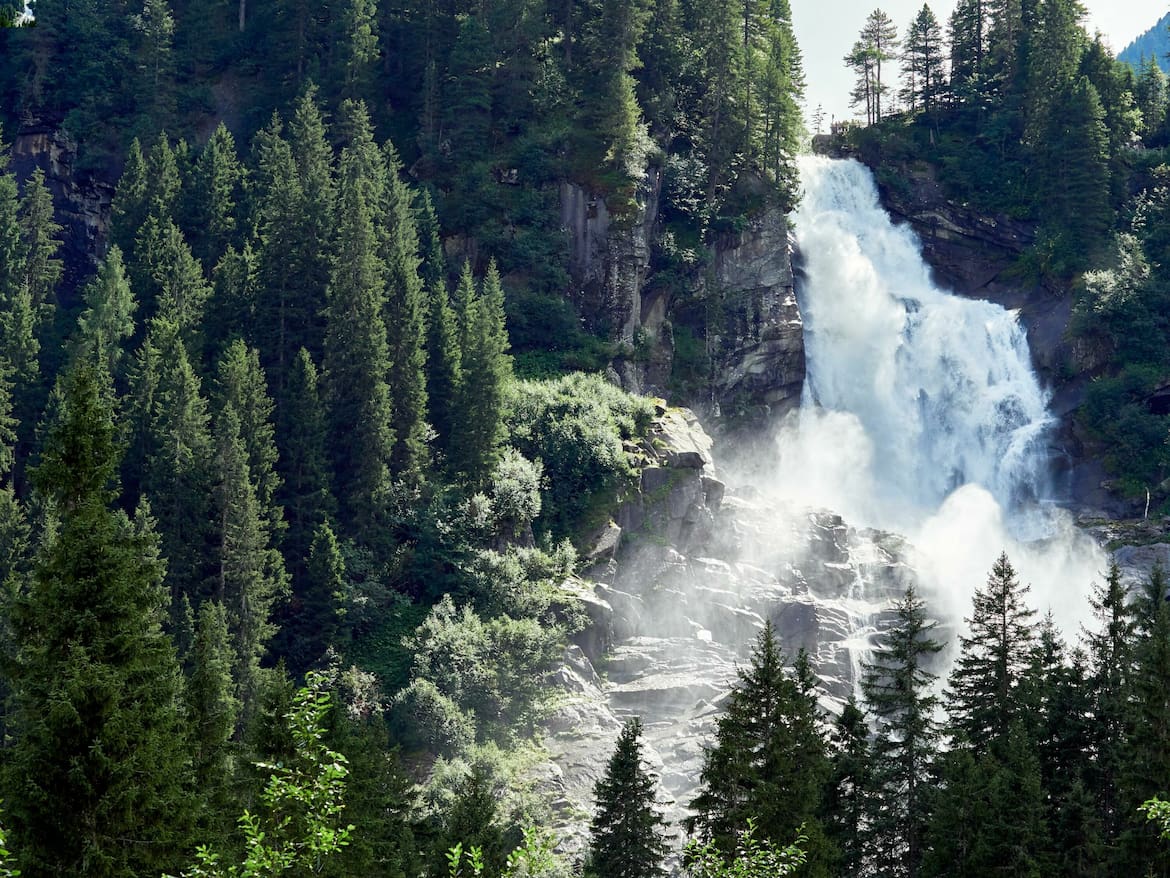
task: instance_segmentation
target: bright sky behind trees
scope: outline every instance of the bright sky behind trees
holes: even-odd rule
[[[867,15],[875,8],[882,8],[897,24],[901,36],[924,0],[792,0],[792,10],[797,39],[802,49],[808,85],[806,91],[807,117],[811,117],[819,103],[824,107],[826,128],[831,118],[855,118],[847,97],[853,84],[853,74],[842,61],[855,41]],[[1090,32],[1098,30],[1104,34],[1115,52],[1119,52],[1132,40],[1155,24],[1170,4],[1161,0],[1083,0],[1088,11],[1087,28]],[[955,5],[955,0],[929,0],[929,4],[940,22],[945,26]]]

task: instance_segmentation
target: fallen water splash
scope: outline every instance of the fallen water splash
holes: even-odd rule
[[[804,197],[794,220],[803,267],[797,290],[804,318],[808,370],[802,407],[780,432],[773,490],[789,502],[833,509],[853,524],[906,534],[916,548],[918,573],[941,611],[955,620],[969,613],[969,597],[1001,550],[1008,551],[1041,612],[1050,609],[1070,635],[1086,609],[1082,597],[1105,563],[1093,541],[1079,532],[1051,497],[1049,438],[1054,422],[1048,408],[1049,397],[1033,371],[1026,337],[1014,313],[992,303],[955,296],[934,284],[913,231],[894,224],[881,206],[870,170],[856,161],[806,157],[800,161]]]

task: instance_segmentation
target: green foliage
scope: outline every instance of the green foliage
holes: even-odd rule
[[[592,523],[583,520],[598,498],[611,495],[630,479],[633,473],[621,443],[639,438],[646,432],[652,413],[650,401],[629,395],[599,377],[576,373],[550,382],[519,382],[515,385],[510,422],[511,442],[529,459],[542,461],[546,480],[542,498],[543,515],[540,523],[557,536],[577,534],[578,528]]]
[[[756,821],[749,819],[745,829],[737,838],[733,854],[729,857],[713,841],[702,845],[696,840],[689,841],[684,854],[687,874],[695,878],[760,878],[793,874],[806,864],[807,856],[802,847],[809,841],[803,834],[799,834],[793,843],[783,847],[768,839],[756,839]]]
[[[295,755],[290,764],[257,764],[270,775],[261,796],[263,816],[245,810],[238,822],[244,841],[244,857],[241,863],[225,863],[226,857],[205,843],[196,849],[196,862],[182,873],[182,878],[262,878],[280,875],[298,867],[318,871],[326,859],[349,844],[352,826],[340,824],[349,769],[344,755],[329,748],[324,741],[326,717],[330,709],[330,695],[320,674],[309,674],[304,688],[297,692],[287,718]]]
[[[811,874],[826,875],[831,855],[819,817],[824,789],[830,769],[807,658],[803,653],[798,658],[793,677],[786,672],[771,623],[766,623],[756,642],[748,666],[739,670],[739,678],[718,725],[714,747],[706,751],[699,793],[690,805],[695,815],[687,820],[687,828],[701,840],[727,852],[752,819],[763,840],[775,843],[798,834],[807,835]]]
[[[90,875],[151,874],[172,866],[187,843],[192,813],[188,795],[190,758],[183,723],[180,676],[173,646],[160,627],[166,602],[157,539],[145,514],[134,521],[111,507],[119,495],[115,479],[119,455],[108,384],[94,367],[82,364],[63,377],[57,419],[50,427],[34,483],[55,519],[40,547],[30,575],[22,581],[8,619],[19,656],[9,679],[14,694],[8,728],[12,741],[3,779],[21,866],[26,875],[53,874]]]

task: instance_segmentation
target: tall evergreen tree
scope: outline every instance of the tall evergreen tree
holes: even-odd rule
[[[1098,628],[1085,634],[1089,665],[1088,686],[1092,695],[1094,722],[1090,725],[1091,746],[1095,755],[1088,787],[1095,795],[1096,812],[1106,839],[1114,839],[1120,828],[1131,816],[1123,812],[1119,788],[1127,764],[1126,733],[1130,710],[1129,702],[1133,655],[1135,620],[1128,602],[1128,590],[1122,581],[1120,568],[1114,560],[1103,583],[1095,584],[1089,601]]]
[[[24,282],[41,325],[51,321],[53,309],[56,304],[56,287],[63,274],[63,263],[56,256],[62,244],[58,237],[63,227],[55,221],[52,197],[45,185],[43,171],[38,167],[27,180],[20,208],[20,223],[21,241],[24,252]]]
[[[736,836],[753,818],[760,838],[788,844],[802,826],[809,843],[810,874],[827,874],[827,861],[831,859],[819,816],[825,782],[830,769],[814,693],[787,674],[770,622],[758,638],[747,667],[741,669],[724,714],[719,720],[714,747],[705,753],[700,790],[691,805],[695,815],[686,822],[689,831],[727,851],[733,849]]]
[[[1029,586],[1021,586],[1006,553],[1001,553],[990,571],[985,587],[977,590],[973,599],[972,616],[965,620],[971,633],[960,636],[960,653],[949,679],[948,706],[951,734],[979,754],[984,753],[995,741],[1005,741],[1012,725],[1025,719],[1024,689],[1020,686],[1030,663],[1037,635],[1034,611],[1024,604]]]
[[[192,250],[208,273],[215,267],[229,247],[236,242],[237,230],[236,216],[244,174],[237,157],[234,140],[222,121],[201,151],[194,165],[191,182],[183,193],[186,204],[183,228]]]
[[[74,344],[75,356],[93,363],[102,363],[107,374],[116,379],[120,376],[120,368],[124,352],[123,346],[135,332],[134,315],[137,304],[125,275],[121,250],[113,244],[100,265],[96,277],[86,286],[83,295],[86,308],[78,319],[77,337]]]
[[[426,301],[420,272],[419,244],[412,206],[412,195],[400,176],[401,165],[393,145],[386,143],[387,185],[385,206],[387,243],[384,251],[387,270],[387,294],[384,312],[390,361],[389,383],[393,416],[394,443],[391,460],[392,473],[397,478],[409,482],[418,481],[428,464],[427,385],[425,368],[427,352]]]
[[[19,652],[12,679],[14,689],[13,746],[4,770],[5,800],[25,876],[155,874],[175,867],[189,842],[189,757],[182,725],[181,681],[174,649],[161,627],[166,603],[158,545],[148,521],[132,522],[113,508],[119,455],[108,387],[93,367],[83,363],[64,377],[58,419],[50,428],[33,482],[58,519],[39,553],[31,579],[21,591],[11,618]]]
[[[940,702],[932,690],[936,676],[923,666],[944,647],[929,636],[937,623],[927,621],[925,603],[910,587],[897,605],[895,621],[874,649],[871,662],[865,665],[862,686],[868,708],[875,721],[872,785],[875,807],[868,816],[868,846],[874,866],[884,875],[918,876],[925,849],[924,837],[929,818],[932,767],[941,735],[935,717]]]
[[[323,380],[330,433],[351,437],[345,448],[337,448],[332,465],[343,517],[357,536],[372,537],[388,495],[391,458],[394,440],[388,378],[390,364],[383,313],[384,303],[384,267],[376,251],[379,243],[371,209],[366,203],[359,180],[345,167],[356,160],[347,150],[343,162],[338,245],[328,297],[328,313]]]
[[[239,696],[246,718],[255,708],[260,688],[260,661],[275,630],[271,620],[272,607],[285,591],[286,575],[280,554],[273,546],[271,524],[257,496],[257,488],[250,474],[247,443],[241,431],[241,420],[229,401],[218,412],[215,425],[216,458],[217,568],[214,597],[225,606],[236,655],[235,674]]]
[[[504,429],[506,388],[512,377],[511,357],[506,353],[509,345],[505,321],[503,290],[498,271],[492,261],[484,278],[481,294],[469,302],[464,299],[465,292],[457,293],[457,303],[460,307],[462,370],[459,431],[456,440],[454,457],[458,471],[473,483],[485,478],[499,457]]]
[[[141,492],[147,496],[158,521],[163,553],[167,560],[166,579],[172,590],[173,607],[178,608],[180,595],[187,595],[195,605],[206,592],[215,569],[208,561],[213,558],[212,513],[207,489],[213,482],[213,446],[210,433],[208,405],[175,323],[157,319],[152,322],[136,360],[131,379],[129,408],[133,441],[127,471],[139,475]]]
[[[193,753],[194,788],[199,799],[199,822],[202,830],[214,838],[228,831],[238,809],[232,792],[234,748],[232,744],[240,709],[232,673],[236,663],[224,605],[208,599],[200,607],[192,646],[191,671],[186,690],[188,717]]]
[[[827,836],[837,852],[837,869],[840,874],[849,875],[863,874],[866,867],[867,815],[871,810],[871,787],[872,757],[866,716],[851,694],[834,726],[830,744],[831,773],[825,803]]]
[[[283,544],[288,567],[293,577],[294,593],[302,576],[316,530],[336,511],[329,485],[329,464],[326,452],[327,436],[325,414],[319,390],[318,372],[307,350],[302,348],[291,372],[278,418],[278,446],[280,450],[278,465],[282,483],[277,496],[284,509],[288,528]]]
[[[943,54],[944,46],[941,26],[928,4],[924,4],[907,30],[903,43],[902,59],[904,87],[899,94],[911,112],[921,111],[929,113],[935,110],[942,94],[944,85]]]
[[[643,764],[641,737],[642,727],[640,719],[635,717],[624,724],[604,775],[594,786],[596,811],[591,824],[590,846],[584,873],[595,878],[662,878],[667,874],[664,863],[669,847],[663,832],[664,822],[655,809],[655,781]]]
[[[1170,875],[1170,857],[1153,826],[1136,813],[1138,805],[1170,788],[1170,603],[1165,599],[1170,592],[1164,570],[1157,565],[1146,580],[1135,603],[1137,636],[1133,648],[1133,666],[1129,690],[1131,699],[1127,712],[1127,749],[1121,785],[1121,812],[1127,823],[1122,830],[1117,858],[1113,863],[1113,868],[1161,876]]]

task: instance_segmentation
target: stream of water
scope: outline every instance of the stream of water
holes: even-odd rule
[[[1014,313],[992,303],[955,296],[935,284],[912,229],[894,224],[880,204],[871,172],[858,162],[809,156],[800,160],[803,200],[794,218],[803,267],[797,290],[804,319],[808,370],[801,411],[779,434],[775,490],[790,502],[834,509],[852,524],[904,533],[917,548],[919,573],[938,594],[944,612],[957,619],[969,612],[969,594],[985,577],[996,554],[1005,549],[1032,590],[1038,610],[1051,610],[1070,635],[1084,612],[1083,594],[1105,563],[1092,541],[1078,532],[1051,496],[1048,395],[1033,371],[1026,337]]]

